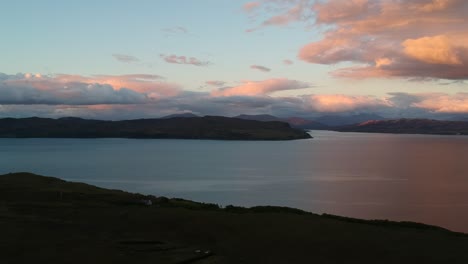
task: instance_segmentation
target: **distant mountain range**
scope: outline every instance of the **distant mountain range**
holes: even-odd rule
[[[310,138],[309,134],[300,129],[294,128],[283,122],[264,122],[234,118],[210,116],[203,117],[169,117],[157,119],[145,119],[114,121],[92,120],[70,117],[55,119],[33,117],[20,119],[10,118],[0,119],[0,137],[7,138],[168,138],[191,139],[212,139],[235,140],[286,140]]]
[[[235,118],[243,119],[248,120],[253,120],[265,122],[268,121],[274,121],[285,122],[289,124],[293,127],[295,128],[306,129],[328,129],[329,127],[319,122],[314,121],[297,117],[283,118],[276,117],[271,115],[239,115],[234,117]]]
[[[353,115],[327,115],[319,117],[313,120],[331,127],[341,126],[355,124],[371,120],[384,120],[385,118],[381,116],[374,114],[357,114]]]
[[[161,117],[160,119],[164,119],[177,118],[186,118],[201,117],[192,113],[182,113],[180,114],[174,114]]]
[[[329,130],[344,132],[364,132],[387,133],[410,134],[430,134],[453,135],[468,135],[468,121],[448,121],[429,119],[386,119],[378,115],[372,114],[358,114],[345,116],[333,115],[322,116],[313,120],[298,118],[280,118],[270,115],[240,115],[235,117],[237,118],[261,121],[280,121],[289,123],[292,127],[304,129]]]
[[[292,127],[304,129],[327,130],[333,130],[333,127],[338,127],[348,125],[355,124],[363,122],[370,120],[384,120],[385,118],[381,116],[374,114],[357,114],[353,115],[327,115],[309,119],[297,117],[280,118],[275,116],[269,115],[239,115],[234,117],[248,120],[267,121],[278,121],[285,122],[289,123]]]
[[[345,126],[336,128],[332,130],[343,132],[363,132],[386,133],[409,134],[429,134],[452,135],[468,135],[468,121],[446,121],[427,119],[397,119],[395,120],[372,120],[353,125]]]

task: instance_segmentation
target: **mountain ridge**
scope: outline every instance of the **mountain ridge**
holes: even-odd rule
[[[274,121],[285,122],[289,124],[293,127],[295,128],[306,129],[315,129],[322,130],[330,128],[326,125],[319,122],[313,120],[296,117],[281,118],[271,115],[266,114],[258,115],[249,115],[244,114],[233,117],[236,118],[251,120],[261,121],[263,122]]]
[[[0,119],[0,137],[7,138],[106,138],[163,138],[186,139],[211,139],[234,140],[289,140],[310,138],[309,134],[302,130],[290,127],[286,122],[267,122],[215,116],[206,116],[204,117],[177,117],[162,119],[141,119],[114,121],[94,120],[68,117],[59,119],[55,119],[34,117],[21,119],[9,118]]]
[[[377,120],[371,120],[352,125],[335,128],[334,130],[342,132],[359,132],[382,133],[407,134],[428,134],[451,135],[468,135],[468,121],[450,121],[430,119],[413,119],[403,118],[401,119]]]

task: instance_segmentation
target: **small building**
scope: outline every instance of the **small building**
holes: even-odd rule
[[[142,203],[147,206],[151,206],[153,203],[151,202],[153,201],[148,199],[145,199],[141,200],[141,202]]]

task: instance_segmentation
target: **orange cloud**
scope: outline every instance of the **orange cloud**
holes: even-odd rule
[[[238,86],[232,87],[223,88],[212,91],[211,95],[216,97],[225,96],[258,96],[267,95],[277,91],[290,90],[297,89],[301,89],[310,87],[310,85],[306,83],[294,80],[291,80],[283,78],[276,79],[270,79],[262,81],[246,81],[242,84]]]
[[[388,58],[377,58],[375,61],[375,67],[378,68],[388,65],[391,65],[392,64],[392,60]]]
[[[426,63],[435,64],[460,65],[462,62],[458,54],[456,47],[454,47],[454,41],[443,35],[431,37],[425,37],[417,39],[408,39],[403,42],[404,50],[405,54],[411,57]]]

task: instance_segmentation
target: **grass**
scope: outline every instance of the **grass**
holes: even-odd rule
[[[231,206],[220,208],[214,204],[206,204],[180,199],[171,199],[100,188],[81,183],[73,183],[54,178],[25,173],[0,175],[0,263],[468,263],[468,235],[452,232],[442,228],[409,222],[371,221],[328,215],[319,215],[291,208],[268,206],[246,208]],[[151,200],[154,204],[146,207],[141,200]]]

